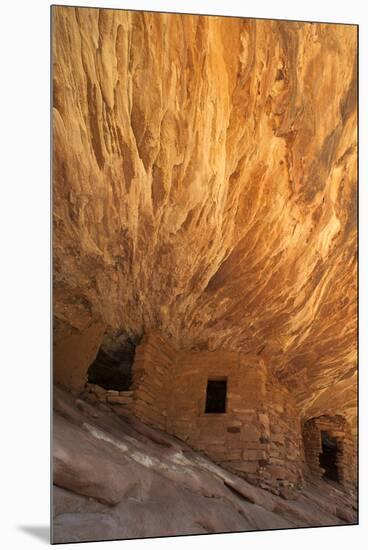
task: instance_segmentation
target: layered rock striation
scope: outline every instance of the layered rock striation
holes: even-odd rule
[[[276,377],[292,391],[305,418],[329,413],[345,415],[354,426],[356,415],[357,274],[356,201],[357,195],[356,26],[105,10],[55,6],[52,12],[53,36],[53,143],[54,359],[62,384],[82,386],[105,333],[124,335],[133,341],[156,328],[179,350],[223,350],[257,353]]]

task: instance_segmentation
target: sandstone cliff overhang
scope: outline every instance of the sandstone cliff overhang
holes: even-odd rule
[[[53,247],[55,364],[57,373],[69,364],[68,381],[78,388],[96,355],[105,332],[122,331],[133,340],[157,328],[179,349],[221,349],[259,353],[279,380],[293,392],[301,410],[308,416],[343,413],[354,425],[356,417],[357,278],[356,273],[356,198],[357,157],[356,68],[357,28],[350,25],[318,24],[60,7],[52,10],[53,38]]]

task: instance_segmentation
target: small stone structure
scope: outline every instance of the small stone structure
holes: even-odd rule
[[[339,457],[340,480],[352,479],[354,471],[353,466],[349,469],[347,462],[351,455],[351,442],[345,421],[323,417],[304,423],[304,454],[301,417],[293,396],[286,387],[273,377],[263,360],[257,355],[226,351],[176,351],[159,333],[155,332],[145,336],[136,350],[133,368],[133,380],[130,391],[105,390],[87,383],[86,389],[89,397],[107,402],[113,406],[117,413],[124,413],[128,410],[143,421],[182,439],[195,449],[207,454],[211,459],[255,484],[287,498],[294,498],[302,486],[306,463],[314,474],[322,476],[324,472],[318,462],[321,451],[321,430],[326,429],[339,439],[343,438],[344,451]],[[210,388],[221,388],[219,412],[212,412],[217,405],[208,406]]]
[[[305,457],[306,463],[313,474],[333,479],[343,484],[348,485],[356,480],[356,458],[355,447],[349,425],[342,416],[336,416],[322,415],[322,416],[310,419],[303,425],[303,434]],[[325,454],[327,457],[323,460]],[[328,448],[331,448],[330,453]]]
[[[94,384],[86,383],[84,391],[82,395],[90,401],[96,401],[105,402],[116,407],[123,406],[125,411],[133,405],[133,391],[121,391],[106,389]],[[116,410],[119,412],[119,409]]]
[[[108,402],[119,412],[128,409],[140,419],[182,439],[194,448],[203,452],[214,460],[252,482],[275,492],[289,496],[300,488],[302,480],[302,454],[300,430],[300,420],[293,397],[284,387],[271,377],[265,364],[259,357],[236,352],[222,351],[211,352],[207,351],[191,352],[174,350],[158,333],[151,333],[145,337],[136,350],[133,371],[133,381],[130,393],[107,390],[88,384],[87,389],[89,396]],[[226,406],[224,412],[206,412],[206,402],[208,381],[226,381]]]

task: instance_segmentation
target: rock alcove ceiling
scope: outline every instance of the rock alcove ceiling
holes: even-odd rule
[[[100,325],[102,333],[124,333],[134,341],[151,329],[158,329],[176,348],[188,349],[257,351],[277,377],[293,391],[305,416],[342,413],[355,425],[356,414],[357,276],[356,272],[357,124],[356,101],[356,66],[357,30],[352,26],[74,8],[53,7],[53,169],[54,335],[56,343]]]

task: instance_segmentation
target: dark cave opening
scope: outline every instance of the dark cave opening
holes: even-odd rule
[[[320,465],[325,471],[323,475],[324,478],[339,482],[339,474],[337,466],[337,455],[338,449],[337,442],[336,438],[330,436],[328,432],[324,431],[321,431],[322,452],[319,457]]]
[[[130,339],[125,336],[105,335],[95,360],[90,366],[87,374],[89,383],[98,385],[108,390],[113,390],[124,391],[129,390],[132,383],[132,367],[134,362],[135,350],[136,345]]]

